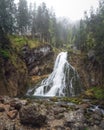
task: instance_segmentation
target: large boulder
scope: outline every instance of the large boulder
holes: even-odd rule
[[[36,105],[28,105],[30,106],[26,106],[22,107],[22,108],[19,113],[20,118],[20,122],[23,124],[28,124],[36,126],[41,126],[46,123],[46,115],[41,113],[41,111],[39,111]]]

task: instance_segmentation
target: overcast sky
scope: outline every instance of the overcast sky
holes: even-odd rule
[[[53,8],[57,17],[62,17],[64,16],[70,18],[70,20],[75,21],[75,20],[79,20],[79,19],[83,18],[84,11],[89,11],[92,5],[93,6],[95,10],[98,6],[99,0],[26,0],[29,2],[34,2],[38,5],[43,2],[45,2],[48,8],[54,7]]]

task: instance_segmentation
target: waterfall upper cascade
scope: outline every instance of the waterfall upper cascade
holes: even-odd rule
[[[48,97],[53,96],[74,96],[80,93],[81,92],[81,88],[78,74],[77,73],[75,70],[75,68],[68,63],[67,58],[67,52],[61,52],[57,57],[55,63],[53,71],[49,76],[48,78],[43,80],[39,86],[35,87],[36,89],[34,90],[36,91],[32,90],[27,93],[31,93],[29,92],[33,91],[35,92],[31,92],[33,93],[33,96],[50,96]]]

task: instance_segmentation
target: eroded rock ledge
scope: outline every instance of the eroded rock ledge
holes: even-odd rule
[[[50,72],[52,68],[50,66],[46,66],[51,64],[50,63],[52,64],[53,58],[53,52],[52,48],[49,44],[45,44],[43,45],[42,45],[38,47],[31,49],[27,46],[29,45],[24,46],[22,49],[22,56],[26,63],[28,69],[29,75],[40,75],[45,74]]]

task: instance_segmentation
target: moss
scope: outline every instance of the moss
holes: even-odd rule
[[[10,52],[7,50],[0,49],[0,56],[2,56],[2,58],[7,60],[8,59],[10,58]]]
[[[15,50],[16,49],[17,52],[19,52],[23,46],[27,44],[29,47],[30,48],[38,47],[40,45],[44,44],[44,43],[37,41],[39,40],[29,38],[25,36],[12,35],[10,36],[9,37],[12,44],[12,46]]]
[[[45,44],[40,42],[39,41],[34,39],[35,40],[30,39],[32,40],[28,39],[28,44],[31,49],[39,46],[43,44]]]
[[[95,87],[93,88],[92,89],[92,90],[96,99],[104,99],[104,89],[99,87]]]
[[[94,87],[90,89],[89,89],[84,92],[84,94],[82,94],[82,98],[86,98],[97,99],[104,99],[104,89],[100,87]]]
[[[57,55],[56,56],[61,52],[64,51],[66,51],[55,47],[51,47],[53,48],[53,52]]]
[[[54,102],[58,102],[58,97],[54,97],[50,98],[50,100]]]
[[[90,130],[88,128],[84,128],[84,130]]]
[[[94,93],[92,89],[89,89],[85,91],[83,97],[84,98],[92,98],[90,99],[95,98],[94,95]]]
[[[61,99],[62,101],[75,103],[76,104],[81,104],[82,103],[82,99],[77,97],[67,98],[69,97],[65,97]]]
[[[12,47],[16,49],[18,51],[28,42],[27,38],[21,36],[17,36],[13,35],[8,37],[10,38],[10,40],[12,44]]]

